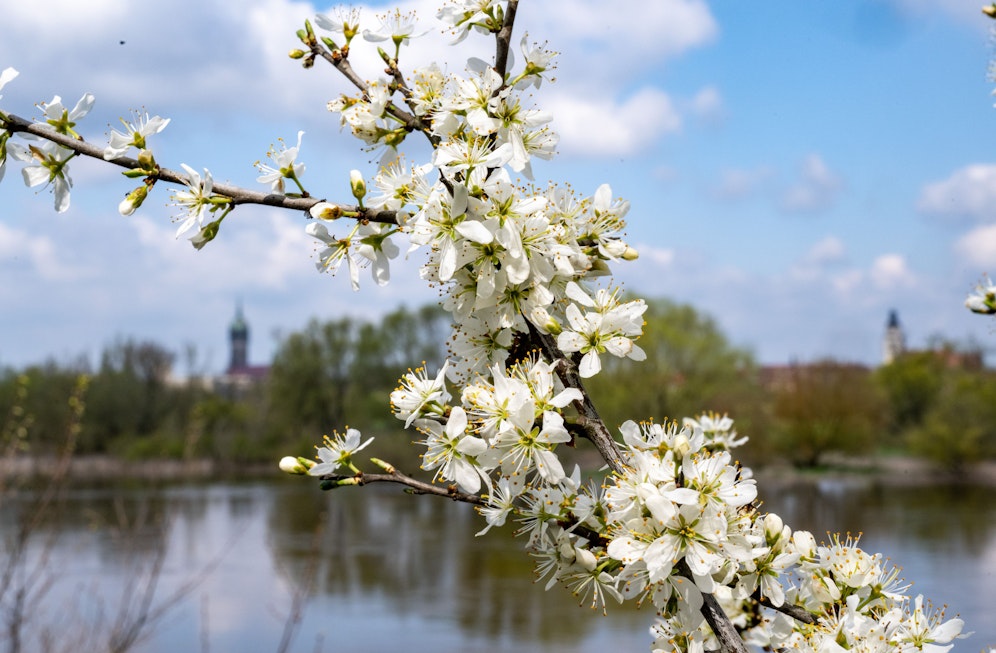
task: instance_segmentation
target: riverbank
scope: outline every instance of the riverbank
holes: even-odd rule
[[[928,461],[908,456],[874,456],[856,457],[828,457],[826,464],[814,469],[799,469],[787,464],[773,464],[753,468],[755,478],[764,486],[783,486],[801,483],[832,480],[852,484],[873,484],[896,486],[952,485],[961,484],[996,487],[996,461],[981,461],[959,472],[945,470]],[[264,462],[241,464],[205,459],[184,460],[164,459],[134,461],[103,455],[87,455],[71,458],[66,474],[72,479],[97,481],[126,478],[139,478],[162,481],[212,479],[255,478],[281,475],[275,461],[271,464]],[[49,478],[57,474],[60,462],[53,457],[17,456],[0,460],[0,478],[11,479]]]
[[[873,484],[895,486],[968,485],[996,487],[996,461],[981,461],[956,472],[945,469],[929,461],[911,456],[890,455],[858,457],[828,456],[826,464],[814,469],[799,469],[787,464],[775,464],[755,469],[755,476],[762,485],[790,485],[795,483],[834,480],[850,484]]]
[[[229,479],[239,476],[277,476],[281,474],[275,462],[271,465],[264,463],[236,464],[206,459],[181,460],[171,459],[140,460],[136,461],[101,455],[74,456],[69,462],[65,473],[70,479],[98,481],[127,478],[141,478],[166,481],[173,480],[222,478]],[[54,457],[34,456],[17,456],[0,459],[0,478],[11,479],[39,479],[50,478],[60,473],[60,460]]]

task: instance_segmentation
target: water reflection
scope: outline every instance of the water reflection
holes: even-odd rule
[[[176,485],[163,487],[115,486],[77,488],[67,498],[63,511],[42,523],[42,534],[59,535],[49,558],[55,582],[41,613],[55,619],[65,602],[78,604],[121,595],[121,588],[135,582],[136,568],[125,560],[150,561],[160,550],[167,552],[158,594],[165,597],[193,578],[201,583],[138,650],[151,652],[183,650],[276,650],[297,590],[309,589],[293,651],[334,650],[347,645],[363,651],[394,651],[400,646],[413,651],[537,651],[550,653],[648,649],[651,612],[616,608],[607,618],[577,605],[577,600],[559,586],[548,592],[532,581],[532,563],[507,529],[475,538],[483,523],[469,507],[429,497],[412,497],[387,488],[343,489],[323,494],[307,481],[283,478],[278,482]],[[793,528],[861,533],[864,548],[889,552],[918,590],[962,614],[978,634],[956,649],[977,650],[996,643],[996,624],[989,623],[996,604],[996,506],[991,488],[900,488],[868,482],[828,481],[777,486],[761,483],[765,509],[781,514]],[[19,511],[27,508],[27,497],[7,497],[0,513],[0,536],[9,533]]]

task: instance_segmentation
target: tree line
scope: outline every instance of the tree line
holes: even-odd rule
[[[105,347],[95,365],[84,358],[0,370],[0,415],[4,448],[19,447],[41,454],[57,451],[74,413],[69,398],[81,377],[88,379],[76,450],[86,454],[107,454],[128,459],[168,458],[211,459],[234,464],[272,460],[279,454],[308,451],[319,436],[350,425],[378,437],[371,452],[411,466],[410,436],[390,414],[388,396],[412,361],[423,361],[433,373],[445,360],[449,322],[443,310],[434,305],[416,309],[398,308],[375,323],[349,318],[315,321],[281,339],[267,376],[259,382],[238,388],[195,378],[177,383],[170,374],[179,355],[154,342],[121,337]],[[828,455],[909,454],[928,458],[954,471],[976,460],[996,457],[996,374],[983,366],[979,353],[938,339],[928,349],[904,353],[891,363],[874,369],[830,359],[771,368],[760,367],[749,350],[731,344],[712,319],[690,306],[663,300],[650,301],[641,345],[647,353],[647,361],[609,360],[603,373],[588,382],[597,406],[610,426],[633,418],[660,421],[690,417],[703,408],[735,418],[738,432],[751,438],[742,455],[755,467],[775,460],[806,468],[826,464]]]

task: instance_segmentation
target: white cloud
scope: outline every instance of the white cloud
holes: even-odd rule
[[[772,178],[773,170],[765,165],[751,169],[728,169],[721,172],[719,183],[713,188],[713,196],[723,200],[740,200],[753,195],[767,181]]]
[[[827,236],[816,243],[807,253],[806,260],[816,264],[822,264],[836,262],[840,260],[844,257],[846,249],[844,244],[837,236]]]
[[[794,213],[813,212],[826,209],[835,201],[842,187],[842,181],[836,173],[832,172],[823,160],[818,154],[809,154],[800,165],[799,178],[783,195],[781,201],[781,206],[783,210]]]
[[[942,216],[967,217],[979,220],[990,220],[996,218],[996,164],[972,164],[954,171],[948,178],[925,185],[921,191],[917,204],[918,210],[924,213]]]
[[[958,239],[955,245],[955,251],[965,262],[980,269],[996,271],[996,223],[977,227]]]
[[[561,137],[559,148],[561,152],[593,156],[621,156],[633,154],[653,145],[657,138],[664,134],[676,131],[681,128],[681,119],[669,96],[658,89],[646,87],[619,103],[608,96],[587,96],[567,95],[560,93],[550,95],[545,105],[556,117],[552,125]]]
[[[640,260],[649,261],[656,268],[669,268],[675,263],[676,253],[673,248],[663,248],[641,243],[634,247],[638,251]]]
[[[699,91],[689,102],[689,109],[699,118],[708,121],[716,121],[722,118],[724,110],[723,101],[721,94],[718,88],[714,86],[707,86]]]
[[[890,0],[893,4],[920,20],[924,20],[923,14],[939,14],[977,28],[981,30],[987,29],[986,21],[980,17],[980,7],[987,3],[967,2],[963,0]]]
[[[908,267],[905,258],[898,254],[885,254],[878,257],[873,261],[869,274],[871,281],[880,289],[887,290],[904,287],[912,287],[915,283],[915,279]]]
[[[87,270],[84,266],[71,264],[59,252],[59,245],[48,235],[43,235],[13,228],[0,222],[0,269],[6,264],[20,265],[22,261],[27,263],[27,273],[38,276],[45,281],[59,281],[87,275]]]

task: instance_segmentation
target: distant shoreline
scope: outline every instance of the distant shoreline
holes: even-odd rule
[[[996,461],[983,461],[967,468],[963,472],[953,473],[939,468],[929,461],[907,456],[870,456],[858,458],[836,457],[815,469],[799,469],[787,464],[776,464],[753,468],[755,478],[765,487],[780,487],[831,480],[847,484],[880,484],[904,486],[947,485],[967,484],[996,487]],[[205,459],[181,460],[174,459],[130,460],[104,455],[75,456],[70,462],[68,477],[75,480],[96,481],[118,479],[145,479],[159,481],[282,477],[276,462],[234,463]],[[39,456],[19,456],[0,460],[0,479],[44,479],[54,476],[58,463],[58,458]]]
[[[282,475],[275,460],[271,465],[264,462],[245,464],[238,464],[206,459],[179,460],[175,459],[130,460],[105,455],[74,456],[69,463],[68,478],[75,480],[106,480],[126,478],[130,479],[141,478],[160,481],[179,480],[195,480],[217,478],[231,479],[241,476],[254,478],[269,476],[277,477]],[[58,458],[45,456],[20,456],[0,460],[0,478],[42,479],[54,477],[59,463]]]

